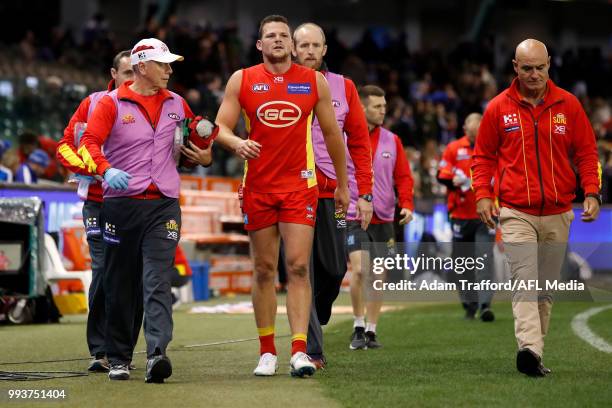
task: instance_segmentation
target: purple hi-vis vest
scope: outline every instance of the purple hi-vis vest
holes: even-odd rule
[[[103,96],[107,95],[110,92],[106,90],[107,91],[101,91],[95,92],[89,95],[90,105],[87,114],[88,121],[97,104]],[[99,181],[93,180],[95,181],[80,180],[78,184],[77,193],[81,199],[86,200],[88,196],[89,188],[91,184],[99,183]],[[74,130],[74,146],[79,146],[81,138],[86,128],[87,124],[82,122],[76,122]]]
[[[373,194],[373,209],[378,218],[387,222],[392,222],[394,218],[395,206],[396,198],[394,190],[394,171],[397,159],[397,147],[394,134],[386,129],[380,126],[380,134],[376,152],[373,152],[373,171],[374,175]],[[358,198],[358,187],[353,173],[349,177],[350,202],[347,214],[347,219],[352,220],[356,219],[356,205]],[[352,165],[352,160],[348,157],[347,159]]]
[[[150,122],[144,116],[136,103],[126,100],[117,100],[117,89],[108,94],[116,105],[117,111],[116,120],[108,138],[104,145],[104,154],[111,166],[129,173],[132,177],[129,181],[128,190],[120,191],[109,188],[107,182],[103,182],[104,198],[132,196],[143,192],[153,182],[163,195],[172,198],[179,198],[180,179],[173,156],[173,150],[175,130],[185,118],[185,114],[182,99],[179,95],[171,92],[172,98],[166,99],[163,104],[157,127],[153,128]]]
[[[336,74],[326,71],[325,76],[329,85],[331,96],[337,122],[340,129],[344,129],[345,119],[349,111],[346,94],[346,90],[344,76]],[[336,176],[332,161],[327,150],[322,131],[318,120],[315,115],[312,125],[312,139],[314,151],[316,167],[324,173],[329,178],[336,179]],[[344,134],[344,140],[346,146],[346,134]],[[346,155],[349,157],[348,149],[346,149]],[[352,171],[354,175],[354,165]],[[352,170],[349,166],[349,172]]]

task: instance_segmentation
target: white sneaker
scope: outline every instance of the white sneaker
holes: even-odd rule
[[[277,356],[271,353],[265,353],[260,356],[259,362],[257,366],[253,372],[255,376],[271,376],[275,375],[276,371],[278,368],[277,360]]]
[[[307,354],[302,352],[296,352],[291,358],[290,362],[291,372],[290,371],[291,376],[296,377],[312,376],[316,370],[316,366],[315,365]]]

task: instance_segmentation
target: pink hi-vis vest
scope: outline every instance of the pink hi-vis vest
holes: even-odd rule
[[[163,104],[157,127],[153,128],[150,122],[142,113],[137,104],[128,100],[117,100],[117,89],[108,94],[116,105],[117,111],[116,120],[109,136],[104,145],[104,153],[111,166],[129,173],[132,177],[129,181],[128,189],[124,191],[112,190],[105,181],[103,184],[104,198],[119,197],[127,197],[142,193],[152,182],[164,196],[175,198],[179,197],[180,180],[173,154],[173,150],[175,130],[185,118],[185,114],[182,99],[179,95],[171,92],[172,98],[166,99]]]
[[[337,122],[340,129],[344,129],[345,120],[349,110],[346,94],[346,89],[344,77],[330,72],[326,72],[325,76],[328,82],[332,98],[332,102]],[[331,158],[328,153],[321,128],[316,116],[312,125],[312,137],[316,167],[324,173],[328,178],[337,179]],[[350,156],[348,149],[345,149],[347,158]],[[347,137],[344,133],[345,147]],[[354,165],[352,171],[354,172]]]
[[[397,147],[394,134],[386,129],[381,127],[376,152],[373,152],[373,171],[374,175],[373,196],[373,207],[377,217],[386,222],[392,222],[394,218],[395,206],[396,198],[394,190],[395,183],[394,178],[394,174],[397,158]],[[347,219],[352,220],[356,219],[356,205],[358,198],[358,188],[354,174],[349,175],[350,202],[347,214]]]

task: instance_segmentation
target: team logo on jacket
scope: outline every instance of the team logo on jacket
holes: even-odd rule
[[[291,126],[298,122],[302,115],[302,111],[296,104],[285,101],[272,101],[260,105],[256,112],[256,115],[260,122],[272,128],[282,128]]]
[[[391,158],[392,156],[391,152],[387,151],[385,151],[381,153],[381,156],[386,159]]]
[[[127,114],[122,117],[122,124],[131,124],[135,123],[135,118],[134,116],[130,114]]]
[[[334,108],[340,108],[341,106],[341,102],[337,100],[333,99],[335,100],[332,100],[332,104]]]
[[[563,125],[567,125],[566,118],[564,114],[562,113],[558,113],[554,116],[553,117],[553,124]]]
[[[180,120],[180,116],[177,114],[173,112],[172,112],[168,114],[168,117],[174,120]]]
[[[256,93],[264,93],[268,91],[269,91],[270,87],[268,84],[264,83],[257,83],[252,86],[252,91]]]

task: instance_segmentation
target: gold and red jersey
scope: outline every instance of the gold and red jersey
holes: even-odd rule
[[[246,189],[257,192],[282,193],[303,190],[317,185],[314,155],[311,132],[313,109],[318,100],[316,71],[293,63],[285,74],[274,74],[268,71],[262,63],[242,70],[242,80],[239,98],[250,139],[261,144],[260,157],[246,161],[243,184]]]

